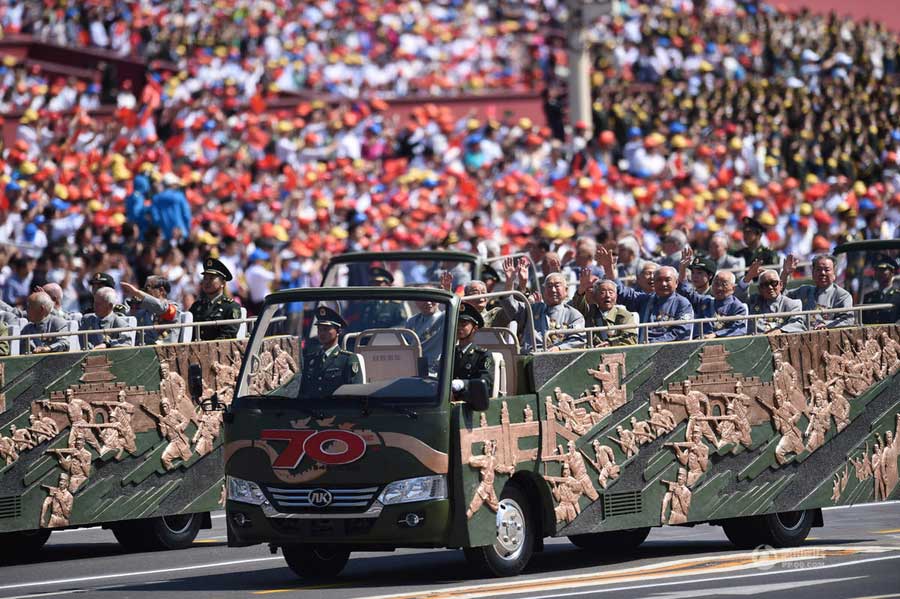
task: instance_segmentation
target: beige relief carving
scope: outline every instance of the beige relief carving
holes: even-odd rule
[[[498,458],[496,441],[486,440],[483,445],[483,454],[470,456],[467,463],[480,471],[480,481],[473,498],[466,512],[467,518],[471,518],[484,504],[493,512],[497,512],[499,508],[499,500],[494,487],[495,475],[499,473],[512,474],[515,470],[514,466],[501,463]]]
[[[91,451],[85,448],[85,438],[83,434],[77,434],[74,438],[73,445],[64,449],[49,449],[45,452],[54,454],[64,472],[68,474],[69,478],[68,490],[73,494],[77,492],[91,474],[92,466],[91,467],[92,457]]]
[[[611,447],[601,444],[600,439],[595,439],[592,443],[595,455],[595,459],[591,463],[599,471],[598,481],[603,489],[607,488],[609,482],[617,479],[620,473],[620,467],[616,464],[614,452]]]
[[[57,486],[42,485],[49,493],[42,505],[40,517],[40,528],[55,528],[68,526],[74,501],[73,495],[70,489],[70,475],[64,472],[60,474]]]
[[[200,417],[200,423],[198,428],[191,440],[194,445],[194,450],[199,456],[204,456],[210,453],[221,430],[222,418],[222,413],[218,411],[210,411],[208,412],[203,412]]]
[[[842,473],[835,473],[833,481],[833,490],[831,499],[836,502],[840,500],[840,496],[846,488],[849,478],[849,469],[846,464]]]
[[[18,459],[19,455],[18,451],[12,438],[6,436],[0,435],[0,458],[2,458],[7,466],[13,464]]]
[[[161,456],[161,460],[165,469],[170,470],[176,467],[175,461],[179,459],[185,461],[189,460],[192,455],[191,445],[185,432],[190,420],[174,408],[171,401],[164,396],[160,401],[160,412],[158,413],[144,405],[140,406],[157,421],[160,435],[169,441]]]
[[[623,452],[624,452],[627,460],[635,456],[639,450],[637,438],[633,432],[619,425],[616,429],[618,437],[608,436],[607,438],[618,444]]]
[[[687,484],[688,476],[688,472],[683,468],[679,468],[676,481],[671,481],[661,480],[662,483],[668,485],[668,491],[663,495],[660,520],[661,524],[667,524],[674,525],[686,523],[688,519],[688,515],[692,497],[692,493]]]
[[[870,452],[868,441],[861,454],[856,457],[849,458],[845,470],[852,466],[857,481],[861,482],[872,479],[874,484],[874,497],[875,501],[887,499],[894,491],[900,480],[898,476],[897,461],[900,456],[900,414],[896,414],[896,429],[885,431],[883,438],[881,432],[875,432],[873,445]],[[836,498],[832,496],[833,501],[838,501],[840,495]]]
[[[564,462],[562,468],[562,475],[558,477],[545,475],[544,477],[551,485],[551,493],[557,504],[554,510],[557,522],[571,523],[581,512],[579,500],[584,493],[584,487],[571,473],[568,463]]]
[[[683,465],[687,467],[687,473],[686,484],[691,487],[701,478],[708,468],[709,464],[709,449],[702,439],[702,431],[698,428],[693,428],[691,432],[691,441],[667,443],[666,446],[672,447],[675,453],[677,460]]]
[[[259,353],[259,361],[254,374],[251,378],[249,387],[251,394],[263,394],[276,389],[289,382],[298,371],[297,363],[293,356],[281,346],[279,341],[266,341],[267,346]]]

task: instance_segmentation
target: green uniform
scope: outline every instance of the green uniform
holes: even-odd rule
[[[464,348],[457,346],[455,350],[453,373],[453,379],[470,380],[482,379],[486,383],[489,394],[493,388],[494,363],[490,352],[474,344],[470,344]]]
[[[886,303],[893,304],[893,308],[878,310],[865,311],[862,314],[864,324],[892,324],[900,321],[900,290],[892,287],[885,290],[878,290],[871,292],[864,297],[863,304],[879,304]]]
[[[230,320],[240,318],[240,304],[222,294],[212,300],[201,294],[197,301],[190,308],[194,322],[207,322],[219,320]],[[238,323],[222,325],[198,327],[199,331],[198,339],[204,341],[236,338],[239,327]]]
[[[755,249],[751,249],[747,247],[742,248],[732,253],[731,255],[744,259],[745,263],[748,267],[755,260],[760,259],[763,265],[772,265],[779,264],[780,260],[778,254],[773,250],[764,246],[760,246]]]
[[[358,358],[354,353],[346,351],[336,345],[326,351],[320,350],[308,357],[303,368],[300,397],[320,399],[331,396],[337,388],[345,384],[359,384],[364,382]]]
[[[366,301],[357,316],[351,316],[347,319],[351,321],[350,330],[355,331],[362,331],[367,329],[384,328],[391,328],[399,325],[404,322],[403,306],[402,302],[392,300]]]

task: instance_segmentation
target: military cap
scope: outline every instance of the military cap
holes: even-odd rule
[[[226,281],[230,281],[234,278],[228,268],[220,261],[209,256],[204,262],[204,269],[202,273],[204,275],[208,273],[220,276]]]
[[[392,274],[387,270],[383,268],[379,267],[371,267],[369,270],[369,277],[372,282],[386,282],[393,285],[394,279]]]
[[[877,269],[888,269],[893,271],[897,270],[900,266],[897,259],[890,256],[883,254],[877,256],[875,267]]]
[[[473,306],[466,303],[462,303],[459,315],[459,320],[468,320],[474,323],[478,327],[480,328],[484,327],[484,319],[477,309]]]
[[[761,234],[766,232],[766,227],[761,223],[757,220],[749,216],[742,219],[742,229],[752,229],[757,231]]]
[[[107,273],[101,272],[96,272],[92,277],[90,281],[90,286],[94,286],[115,288],[115,282],[112,276]]]
[[[485,282],[488,280],[500,281],[500,277],[497,271],[492,267],[486,264],[482,269],[480,279]]]
[[[696,270],[698,269],[706,271],[710,276],[714,276],[717,271],[717,266],[714,260],[707,257],[697,256],[690,265],[691,270]]]
[[[326,306],[319,306],[316,310],[316,320],[318,324],[343,328],[348,325],[338,312]]]

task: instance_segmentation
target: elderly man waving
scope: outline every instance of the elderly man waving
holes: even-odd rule
[[[626,287],[616,280],[619,303],[623,304],[628,310],[638,312],[642,323],[667,322],[694,319],[694,313],[688,300],[676,293],[678,275],[676,269],[669,266],[662,266],[655,272],[653,281],[654,289],[652,293],[642,292]],[[659,342],[687,340],[691,339],[691,326],[686,324],[667,326],[660,326],[641,329],[641,341]],[[607,277],[614,277],[616,272],[615,265],[615,258],[605,247],[600,246],[597,251],[597,263],[604,268]]]
[[[531,305],[536,335],[534,346],[537,350],[558,351],[566,349],[581,348],[585,346],[585,333],[562,334],[567,329],[584,329],[585,323],[583,315],[576,309],[567,303],[567,284],[565,276],[558,272],[546,274],[543,285],[543,301],[536,301]],[[504,296],[501,301],[501,305],[507,317],[518,322],[518,330],[525,331],[526,316],[527,305],[511,296]],[[506,277],[506,290],[511,291],[517,276],[527,279],[528,269],[528,261],[522,258],[517,265],[512,258],[507,258],[504,262],[503,266]],[[532,345],[526,335],[523,341],[523,348]]]
[[[683,252],[682,260],[679,266],[680,278],[678,293],[688,299],[692,306],[696,317],[701,318],[744,316],[748,314],[748,307],[734,296],[735,286],[735,275],[729,271],[720,271],[714,275],[710,288],[711,294],[700,293],[685,282],[685,272],[693,260],[693,250],[688,246]],[[747,334],[747,320],[733,320],[704,323],[700,326],[695,325],[695,337],[709,339],[720,337],[737,336]]]

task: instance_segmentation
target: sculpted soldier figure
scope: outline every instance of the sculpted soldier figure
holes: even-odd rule
[[[160,395],[164,398],[168,399],[173,405],[178,406],[184,401],[190,401],[186,383],[181,375],[177,372],[171,369],[167,361],[161,359],[160,364]]]
[[[891,375],[900,370],[900,344],[891,337],[885,330],[881,332],[882,363],[880,373],[882,378]]]
[[[709,462],[709,449],[702,440],[702,433],[699,428],[694,428],[692,432],[692,436],[689,441],[677,443],[667,443],[666,446],[671,446],[675,453],[676,457],[681,464],[687,466],[688,470],[686,481],[688,486],[693,486],[705,472],[708,468]]]
[[[273,388],[277,388],[290,381],[298,370],[298,367],[292,356],[286,351],[277,346],[273,349],[274,361],[274,368],[275,378]],[[217,374],[217,384],[219,378]],[[230,384],[233,385],[233,379]]]
[[[47,410],[55,410],[67,412],[71,427],[68,442],[68,446],[73,446],[74,440],[76,433],[76,426],[81,423],[89,424],[93,422],[94,418],[94,413],[93,408],[89,402],[74,396],[74,391],[66,388],[65,393],[66,402],[62,402],[45,400],[41,401],[42,406]],[[84,429],[82,433],[87,444],[99,452],[101,446],[92,430],[88,429]]]
[[[809,418],[809,422],[806,430],[807,442],[806,449],[811,452],[814,451],[823,445],[825,441],[825,437],[831,425],[831,414],[830,407],[825,397],[825,395],[817,391],[813,397],[813,404]]]
[[[616,429],[619,438],[608,436],[607,438],[617,443],[625,454],[627,459],[629,459],[638,453],[639,450],[636,437],[630,430],[624,429],[620,424]]]
[[[676,427],[676,423],[674,415],[671,411],[662,406],[649,406],[650,424],[654,431],[655,436],[658,437],[671,432]]]
[[[632,416],[630,421],[632,427],[632,431],[635,435],[639,444],[642,445],[652,442],[655,438],[651,429],[650,424],[646,421],[638,421],[636,417]]]
[[[172,408],[170,401],[166,398],[162,398],[160,402],[161,414],[154,413],[148,408],[142,406],[147,412],[157,420],[160,434],[169,441],[161,457],[164,466],[168,471],[175,467],[174,461],[178,459],[185,461],[190,459],[192,452],[189,441],[185,433],[189,420],[176,410]]]
[[[216,385],[215,392],[218,397],[219,402],[227,406],[230,405],[233,398],[235,384],[237,376],[237,369],[233,366],[218,362],[213,362],[212,367],[215,377],[215,381]],[[285,384],[290,381],[294,374],[297,370],[295,365],[291,375],[280,384]],[[214,391],[210,390],[210,394]]]
[[[546,479],[552,483],[552,494],[558,503],[554,510],[557,522],[562,522],[571,523],[580,513],[579,499],[582,493],[582,486],[571,474],[568,463],[563,462],[562,477],[557,477],[545,476]]]
[[[774,427],[782,436],[775,450],[776,459],[780,465],[787,463],[787,453],[799,454],[803,452],[805,448],[800,430],[796,425],[801,416],[801,412],[793,404],[786,400],[780,389],[775,389],[775,405],[770,405],[761,400],[757,400],[772,413]]]
[[[595,457],[594,466],[599,470],[599,482],[604,489],[607,487],[609,481],[618,478],[620,471],[620,467],[616,464],[613,450],[608,446],[600,444],[599,439],[595,439],[592,444],[595,452]]]
[[[199,426],[191,441],[195,444],[195,450],[199,456],[204,456],[210,453],[214,446],[215,440],[218,436],[220,431],[222,420],[222,416],[221,412],[203,412],[200,418]]]
[[[69,491],[74,494],[86,480],[90,476],[91,470],[92,455],[89,450],[85,449],[84,435],[79,435],[75,437],[75,446],[68,449],[51,449],[46,451],[51,453],[55,453],[63,470],[69,475]]]
[[[10,427],[10,434],[17,451],[20,453],[28,450],[32,448],[36,445],[28,429],[19,428],[13,424]]]
[[[18,451],[12,438],[0,435],[0,456],[4,459],[7,466],[12,464],[18,459],[19,455]]]
[[[567,445],[568,451],[563,453],[560,448],[560,455],[548,456],[547,461],[552,460],[561,461],[569,467],[572,476],[577,481],[582,493],[587,496],[593,501],[598,499],[599,495],[595,488],[594,488],[583,457],[577,448],[575,442],[570,440]]]
[[[688,427],[689,429],[695,426],[699,427],[702,432],[704,437],[710,441],[714,446],[719,447],[719,442],[708,421],[697,419],[697,417],[704,417],[710,414],[709,398],[703,393],[692,389],[692,384],[690,380],[685,380],[682,384],[684,393],[680,394],[663,391],[659,394],[664,401],[684,405],[688,416]]]
[[[687,471],[683,468],[679,468],[677,479],[675,482],[662,480],[662,482],[668,485],[668,490],[663,497],[660,520],[661,524],[667,524],[674,525],[686,523],[692,497],[692,493],[688,487],[687,482]],[[667,511],[670,506],[671,510],[667,519]]]
[[[844,393],[845,387],[845,381],[841,378],[829,381],[828,394],[831,415],[834,419],[838,432],[843,430],[850,424],[850,404]]]
[[[29,429],[35,440],[36,444],[40,444],[55,437],[59,432],[55,422],[51,418],[47,417],[41,419],[35,414],[29,415],[30,425]]]
[[[74,499],[72,493],[69,488],[70,485],[69,476],[66,472],[60,474],[58,483],[56,487],[42,485],[49,491],[49,495],[44,501],[41,508],[40,523],[40,528],[52,528],[68,526]]]
[[[720,432],[724,428],[733,430],[731,434],[719,434],[723,439],[728,436],[728,442],[741,444],[747,447],[752,446],[751,427],[749,419],[749,409],[752,399],[743,392],[743,384],[740,380],[735,382],[735,393],[710,393],[709,397],[723,397],[727,400],[726,409],[726,416],[731,417],[719,421]]]
[[[496,512],[499,508],[499,501],[494,488],[495,473],[511,474],[515,471],[514,467],[499,464],[496,455],[496,441],[486,440],[484,444],[483,455],[469,457],[468,465],[479,469],[481,479],[466,513],[467,518],[471,518],[480,508],[484,503],[491,511]]]

